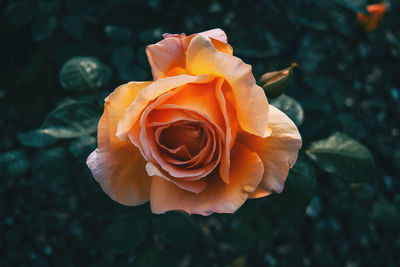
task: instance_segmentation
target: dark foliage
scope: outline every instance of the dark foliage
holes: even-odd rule
[[[0,266],[281,266],[400,266],[400,234],[400,141],[400,31],[400,0],[385,1],[390,7],[377,31],[367,33],[358,25],[355,11],[365,12],[365,5],[374,1],[326,0],[203,1],[63,0],[6,0],[0,2],[1,59],[0,70]],[[87,155],[96,147],[95,126],[105,97],[120,84],[132,80],[151,80],[150,69],[144,52],[146,45],[157,42],[163,33],[194,33],[218,27],[225,30],[236,55],[251,64],[256,79],[264,73],[285,68],[293,62],[297,62],[287,94],[297,100],[304,109],[304,120],[293,115],[299,123],[305,150],[313,141],[325,139],[337,130],[353,137],[370,149],[376,165],[373,169],[360,158],[352,169],[355,179],[341,168],[345,165],[337,159],[328,159],[316,149],[307,152],[318,156],[325,164],[315,170],[309,158],[303,152],[289,177],[285,191],[281,194],[249,201],[234,215],[190,216],[178,213],[151,215],[149,204],[139,207],[124,207],[108,198],[91,176],[85,164]],[[78,67],[73,62],[62,70],[63,64],[74,57],[85,57],[86,65]],[[281,105],[297,106],[285,97]],[[326,161],[335,163],[340,173],[334,171]],[[335,178],[340,174],[346,179]],[[364,174],[372,178],[364,180]],[[74,116],[84,119],[75,121]]]

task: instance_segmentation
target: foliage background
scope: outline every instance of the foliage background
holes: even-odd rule
[[[349,266],[400,266],[399,192],[400,148],[399,136],[400,86],[400,1],[385,1],[390,7],[380,27],[372,33],[366,33],[357,23],[355,11],[373,1],[318,0],[224,1],[206,1],[50,0],[20,1],[0,1],[1,60],[0,69],[0,266]],[[364,144],[371,150],[376,162],[376,171],[368,183],[350,184],[317,170],[317,186],[315,194],[306,187],[286,198],[275,196],[249,201],[234,215],[190,216],[175,213],[159,216],[151,215],[149,205],[133,208],[121,206],[107,197],[93,179],[85,165],[86,156],[96,145],[95,134],[72,139],[46,140],[38,146],[38,140],[26,133],[41,126],[46,115],[67,97],[82,100],[96,101],[100,113],[104,97],[120,84],[127,81],[152,79],[144,50],[146,45],[157,42],[163,33],[193,33],[217,27],[225,30],[236,55],[251,64],[256,78],[265,72],[281,69],[293,62],[298,62],[288,93],[302,104],[305,112],[305,120],[301,128],[305,148],[314,140],[325,138],[334,131],[342,131]],[[64,63],[73,56],[94,56],[111,68],[112,75],[107,84],[89,92],[72,92],[62,89],[59,80],[59,72]],[[313,196],[311,203],[304,205],[304,197]]]

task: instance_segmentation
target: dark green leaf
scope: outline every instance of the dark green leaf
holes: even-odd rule
[[[374,173],[374,161],[371,154],[367,148],[355,140],[344,134],[338,132],[331,135],[329,138],[312,143],[305,153],[322,169],[329,173],[336,175],[352,183],[356,183],[368,181]]]
[[[122,214],[118,215],[108,227],[103,237],[102,244],[106,250],[118,253],[123,253],[127,252],[133,254],[137,248],[141,245],[146,238],[148,234],[149,228],[149,217],[142,212],[133,211],[127,214]]]
[[[60,147],[50,149],[46,150],[39,151],[34,157],[33,162],[33,171],[35,178],[40,180],[43,184],[47,185],[48,183],[50,189],[56,190],[62,186],[63,186],[69,174],[69,163],[67,154],[64,148]]]
[[[374,203],[372,207],[372,216],[382,225],[386,227],[398,227],[400,220],[400,215],[398,211],[394,205],[383,200]]]
[[[35,11],[35,9],[32,2],[26,1],[16,2],[18,1],[11,1],[11,2],[3,12],[2,15],[5,20],[11,23],[16,24],[23,24],[28,22],[33,18]]]
[[[282,111],[299,127],[302,123],[304,119],[304,112],[302,107],[299,102],[297,102],[294,98],[290,97],[285,94],[282,94],[281,96],[277,98],[270,101],[270,103]]]
[[[132,32],[130,29],[116,25],[107,25],[104,27],[104,31],[109,38],[115,41],[124,42],[125,40],[125,42],[129,41],[132,36]]]
[[[96,132],[100,114],[100,110],[98,104],[82,101],[70,101],[60,105],[48,114],[41,128],[42,132],[57,138],[72,138],[89,135]]]
[[[299,156],[294,166],[290,171],[285,185],[285,189],[283,193],[283,197],[287,196],[288,201],[300,209],[304,211],[314,196],[316,191],[316,179],[314,167],[313,165],[307,157],[301,153],[299,153]]]
[[[346,8],[352,11],[356,12],[360,12],[367,13],[366,6],[367,8],[368,2],[367,0],[334,0],[337,4]]]
[[[62,0],[38,0],[37,2],[38,8],[42,14],[47,14],[49,15],[58,13],[61,9],[62,8],[62,4],[59,2]]]
[[[0,154],[0,173],[5,176],[19,177],[23,175],[25,173],[29,166],[29,162],[25,153],[21,150],[13,150],[15,151],[11,151],[4,153]]]
[[[133,51],[131,47],[125,46],[127,47],[122,47],[114,50],[112,54],[112,62],[115,67],[118,68],[121,66],[128,66],[132,64],[133,63],[134,55]]]
[[[76,16],[64,16],[62,19],[62,26],[65,32],[71,36],[77,39],[82,39],[85,29],[85,21],[83,18]]]
[[[62,86],[65,90],[72,91],[79,91],[94,90],[103,87],[109,80],[111,76],[111,69],[107,66],[101,63],[97,58],[91,57],[74,57],[66,62],[61,69],[59,78]]]
[[[37,129],[39,130],[33,130],[26,133],[22,133],[18,134],[18,139],[22,145],[29,147],[33,147],[37,148],[44,147],[54,144],[57,140],[56,138],[43,132],[41,129]]]
[[[284,191],[280,194],[274,196],[277,200],[291,207],[299,210],[303,213],[311,201],[315,194],[316,188],[316,179],[314,167],[312,163],[304,154],[300,153],[299,152],[299,156],[295,164],[290,171],[287,179],[285,185]]]
[[[153,216],[153,225],[155,233],[159,237],[161,241],[171,246],[189,249],[193,249],[200,244],[201,240],[201,233],[194,223],[192,221],[190,215],[175,212],[171,212],[166,214]]]
[[[72,142],[69,148],[69,150],[75,158],[86,158],[96,147],[96,138],[92,136],[84,136]]]
[[[35,19],[32,25],[32,34],[35,41],[41,41],[47,39],[53,34],[57,27],[57,21],[56,17],[52,16],[42,16]]]

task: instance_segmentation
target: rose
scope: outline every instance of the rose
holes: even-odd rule
[[[232,48],[228,45],[225,33],[220,28],[190,36],[165,34],[165,39],[156,44],[148,46],[146,51],[154,78],[153,82],[131,82],[120,86],[105,99],[104,113],[98,124],[98,148],[88,157],[87,164],[104,191],[113,199],[125,205],[137,205],[150,201],[152,212],[157,213],[173,210],[185,211],[191,214],[233,213],[249,198],[259,198],[274,192],[281,192],[290,167],[295,163],[301,144],[301,137],[294,123],[283,113],[269,104],[262,89],[256,83],[251,71],[251,67],[232,55]]]
[[[386,7],[384,3],[380,3],[376,4],[372,4],[367,6],[366,8],[368,12],[368,15],[365,14],[361,12],[357,12],[358,21],[364,28],[367,32],[371,32],[375,30],[379,25],[386,11]]]

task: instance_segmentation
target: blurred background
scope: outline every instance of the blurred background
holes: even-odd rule
[[[400,190],[400,122],[400,1],[385,1],[387,11],[377,30],[367,32],[357,21],[357,11],[365,12],[365,6],[377,1],[351,0],[192,1],[64,0],[37,0],[27,1],[5,0],[0,2],[1,59],[0,72],[0,266],[280,266],[400,266],[400,260]],[[214,28],[222,28],[227,34],[235,55],[252,65],[256,80],[265,72],[286,68],[293,62],[298,63],[287,93],[303,106],[305,119],[300,129],[305,148],[313,141],[325,138],[336,130],[351,136],[369,148],[376,162],[376,171],[367,183],[347,183],[315,169],[316,183],[299,185],[300,191],[248,201],[234,215],[188,216],[182,214],[152,215],[148,204],[138,207],[125,207],[109,199],[92,177],[85,164],[87,155],[96,147],[95,133],[75,138],[57,139],[40,136],[31,131],[40,127],[49,112],[66,99],[93,100],[99,108],[92,112],[101,114],[103,99],[119,85],[129,81],[151,80],[150,68],[145,55],[145,47],[162,39],[162,33],[195,33]],[[60,82],[60,71],[65,62],[75,56],[96,57],[103,66],[97,77],[100,82],[89,91],[73,92]]]

